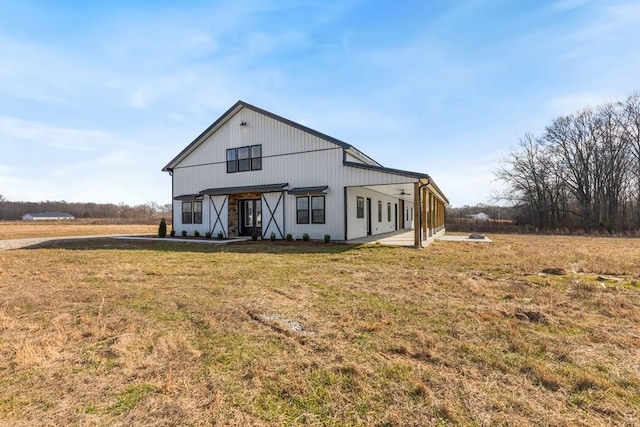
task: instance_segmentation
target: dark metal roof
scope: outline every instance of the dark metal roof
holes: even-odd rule
[[[207,189],[200,192],[200,194],[207,195],[222,195],[237,194],[255,192],[265,193],[272,192],[280,192],[284,190],[284,188],[288,186],[288,183],[281,183],[277,184],[256,185],[250,186],[233,187],[215,188]]]
[[[420,178],[429,178],[428,174],[397,169],[360,163],[347,161],[344,161],[344,165],[347,166],[378,171],[387,173],[391,173],[419,179]]]
[[[181,195],[174,197],[174,200],[191,200],[196,199],[203,198],[203,195],[201,194],[183,194],[185,195]]]
[[[303,187],[299,187],[291,189],[288,190],[288,193],[292,195],[299,195],[318,194],[325,193],[329,186],[325,185],[323,186]]]
[[[345,149],[353,147],[347,143],[312,129],[270,112],[259,108],[240,100],[239,100],[219,118],[207,128],[162,169],[164,171],[172,171],[175,163],[182,159],[183,156],[187,154],[204,141],[210,132],[223,123],[236,113],[242,108],[247,108],[288,125],[337,145]]]

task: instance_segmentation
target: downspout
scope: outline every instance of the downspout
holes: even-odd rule
[[[174,210],[174,196],[175,198],[174,182],[173,169],[169,169],[168,171],[171,178],[172,183],[171,187],[172,191],[171,200],[171,205],[172,225],[172,231],[176,229],[174,223],[175,219]]]

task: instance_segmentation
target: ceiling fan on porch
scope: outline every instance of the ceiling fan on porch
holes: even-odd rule
[[[394,193],[394,195],[403,196],[411,196],[411,193],[407,193],[404,189],[400,189],[398,193]]]

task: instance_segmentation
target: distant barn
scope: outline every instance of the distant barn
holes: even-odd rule
[[[69,213],[53,212],[43,212],[41,213],[27,213],[22,216],[22,221],[46,220],[71,220],[76,218]]]
[[[488,221],[491,219],[490,216],[483,212],[482,212],[475,214],[467,215],[468,218],[480,221]]]

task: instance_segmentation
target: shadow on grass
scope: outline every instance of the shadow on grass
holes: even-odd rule
[[[115,238],[100,238],[70,239],[61,238],[27,246],[21,248],[26,250],[45,249],[88,250],[144,250],[168,252],[214,253],[224,252],[241,253],[296,254],[304,253],[311,254],[343,253],[354,249],[360,246],[341,243],[334,243],[294,241],[247,241],[222,244],[215,244],[180,242],[173,242],[169,240],[127,240]]]

